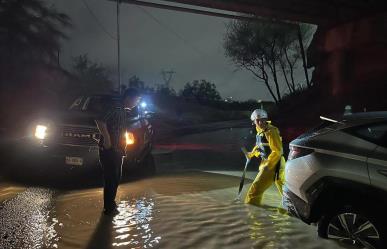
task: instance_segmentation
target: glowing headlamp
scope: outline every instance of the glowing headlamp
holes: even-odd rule
[[[41,125],[37,125],[35,129],[35,137],[42,140],[46,138],[47,134],[46,132],[47,130],[47,126]]]
[[[125,135],[125,139],[126,145],[133,145],[135,142],[134,134],[131,132],[126,131],[124,137]]]
[[[140,105],[142,108],[146,108],[147,107],[147,103],[143,101],[143,103],[142,101]]]

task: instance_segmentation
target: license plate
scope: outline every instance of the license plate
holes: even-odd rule
[[[74,165],[79,166],[83,165],[83,158],[79,157],[66,157],[65,160],[66,164],[70,165]]]

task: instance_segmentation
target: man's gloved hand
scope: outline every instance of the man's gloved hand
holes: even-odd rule
[[[259,147],[255,146],[252,151],[247,153],[247,157],[250,159],[252,159],[254,157],[259,157],[260,155],[259,150],[258,152],[258,148]]]

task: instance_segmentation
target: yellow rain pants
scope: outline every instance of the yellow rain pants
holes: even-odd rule
[[[284,182],[284,174],[285,160],[283,156],[283,150],[281,138],[279,134],[278,128],[270,124],[269,123],[267,129],[264,131],[257,127],[257,134],[263,133],[267,141],[271,151],[266,160],[263,157],[259,166],[259,172],[255,179],[251,185],[246,195],[245,199],[245,203],[251,204],[259,206],[261,203],[264,192],[274,183],[275,183],[282,197],[282,190]],[[257,157],[261,155],[257,149],[258,145],[256,145],[250,154],[251,157],[255,156]],[[280,167],[278,177],[275,177],[277,163],[280,163]]]

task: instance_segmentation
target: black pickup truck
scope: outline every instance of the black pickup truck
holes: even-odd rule
[[[26,174],[47,171],[56,172],[75,171],[85,173],[89,173],[92,171],[100,171],[98,143],[100,135],[95,123],[95,115],[101,110],[101,106],[107,101],[114,102],[118,102],[118,97],[107,95],[93,95],[91,96],[81,96],[76,99],[66,111],[62,112],[57,111],[40,114],[30,122],[25,135],[10,139],[2,142],[2,155],[8,165],[8,171],[14,171],[27,170]],[[126,126],[126,133],[122,138],[124,143],[127,143],[127,155],[123,164],[123,173],[140,171],[142,173],[151,174],[155,172],[155,165],[151,152],[152,148],[153,128],[149,121],[149,115],[139,107],[127,113]]]

